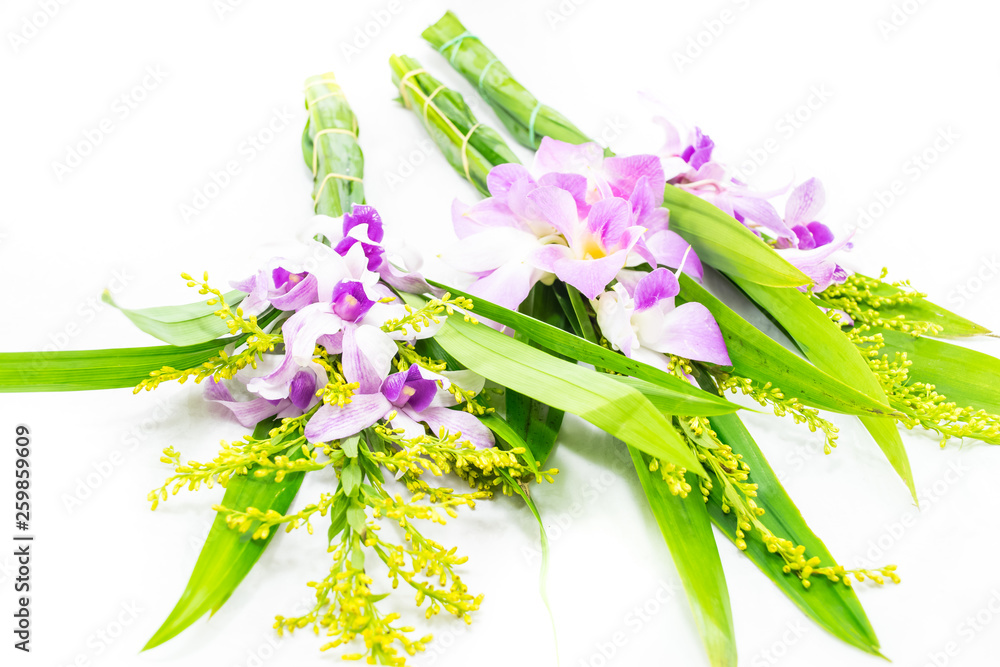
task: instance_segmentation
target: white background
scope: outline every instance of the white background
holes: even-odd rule
[[[380,208],[392,234],[432,254],[450,239],[449,201],[476,197],[427,142],[415,116],[396,105],[387,62],[390,53],[408,53],[472,99],[472,91],[418,35],[450,5],[530,89],[593,136],[612,138],[617,152],[651,151],[662,141],[635,92],[646,89],[711,134],[723,159],[739,164],[773,137],[776,148],[753,177],[763,187],[816,175],[828,186],[827,222],[844,231],[858,224],[859,208],[873,210],[872,221],[856,238],[853,265],[871,273],[886,265],[962,315],[999,328],[996,210],[997,3],[901,1],[893,31],[891,0],[808,3],[790,1],[689,3],[628,0],[470,2],[234,2],[232,7],[206,0],[152,4],[120,1],[65,2],[46,20],[38,2],[11,0],[2,8],[0,274],[5,296],[0,350],[70,349],[155,344],[119,314],[92,301],[108,286],[126,306],[192,302],[178,272],[208,270],[218,283],[245,275],[300,231],[310,215],[310,173],[301,160],[302,82],[307,76],[334,70],[360,119],[368,200]],[[280,535],[222,612],[156,651],[136,655],[182,592],[221,490],[181,495],[150,514],[145,496],[169,471],[157,455],[168,444],[195,459],[211,458],[220,438],[237,438],[243,429],[203,403],[195,386],[173,386],[134,398],[129,390],[2,397],[3,506],[10,510],[14,425],[27,423],[33,431],[33,654],[11,650],[11,551],[0,550],[5,665],[211,665],[330,664],[309,633],[272,645],[272,615],[293,613],[328,566],[322,536]],[[808,521],[844,564],[898,562],[903,585],[859,591],[888,657],[906,666],[993,664],[1000,645],[995,557],[1000,541],[994,497],[1000,450],[956,442],[942,452],[930,435],[904,434],[923,506],[919,513],[869,438],[846,418],[839,450],[824,458],[819,436],[762,414],[746,419]],[[681,593],[659,602],[679,581],[621,449],[580,422],[568,420],[553,462],[561,471],[556,483],[534,492],[553,540],[549,588],[562,665],[707,664]],[[520,504],[502,499],[466,513],[436,535],[470,556],[464,580],[487,597],[471,628],[442,617],[427,624],[439,640],[416,664],[556,664],[552,630],[538,594],[537,530]],[[879,665],[883,662],[842,644],[808,621],[736,550],[720,538],[743,665]],[[230,159],[242,170],[189,222],[179,213]],[[68,174],[53,166],[107,118],[113,130]],[[147,67],[165,74],[123,119],[119,97],[142,85]],[[291,119],[251,158],[240,146],[283,115]],[[315,474],[298,495],[302,505],[334,482]],[[898,179],[904,192],[880,210],[879,197]],[[626,641],[608,661],[600,650],[619,631]],[[936,135],[949,130],[958,137],[943,152],[933,148]],[[912,157],[926,152],[935,162],[914,172]],[[496,116],[479,103],[480,118],[496,125]],[[978,614],[984,624],[975,632],[965,620]],[[977,345],[1000,355],[998,340]],[[635,607],[654,610],[638,622]]]

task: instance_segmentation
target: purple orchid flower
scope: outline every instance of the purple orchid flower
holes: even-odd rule
[[[462,438],[480,449],[494,446],[493,434],[474,416],[467,412],[450,409],[446,405],[455,405],[455,397],[446,388],[451,380],[444,376],[425,370],[414,364],[408,370],[384,376],[378,384],[363,386],[345,406],[327,405],[320,407],[307,424],[305,434],[310,442],[326,442],[351,436],[383,420],[388,420],[393,429],[402,429],[404,438],[415,438],[425,434],[424,423],[436,434],[445,431],[452,434],[461,433]],[[475,387],[462,388],[482,390],[482,378]],[[468,373],[462,376],[468,380]]]
[[[755,224],[770,230],[780,238],[794,239],[795,235],[784,223],[776,209],[766,200],[784,192],[785,188],[772,192],[754,192],[745,184],[731,177],[724,165],[712,159],[715,143],[697,126],[682,139],[680,129],[661,115],[653,119],[665,129],[666,141],[660,152],[664,173],[668,182],[708,201],[742,223],[751,226]]]
[[[816,219],[825,204],[825,191],[819,179],[811,178],[795,188],[787,200],[785,210],[785,222],[795,234],[794,241],[779,240],[777,247],[782,256],[812,279],[814,292],[822,292],[832,284],[845,282],[849,274],[831,257],[840,249],[850,249],[850,243],[853,233],[837,240],[830,228]]]
[[[286,396],[275,398],[264,398],[249,391],[247,385],[254,378],[273,371],[271,367],[279,362],[277,355],[266,355],[256,369],[249,367],[240,370],[231,381],[217,381],[213,378],[205,385],[205,399],[219,404],[231,411],[241,426],[252,427],[263,419],[276,416],[282,418],[298,416],[313,407],[320,400],[316,392],[328,382],[326,371],[320,365],[311,362],[307,365],[299,368],[288,384]]]
[[[343,214],[342,221],[343,238],[333,247],[338,254],[345,255],[351,247],[358,243],[363,249],[364,254],[368,261],[367,268],[371,271],[377,271],[383,261],[383,250],[381,243],[384,237],[384,230],[381,218],[375,208],[370,206],[353,204],[351,212]]]
[[[245,315],[260,315],[269,305],[284,311],[295,311],[317,300],[317,285],[316,278],[306,271],[302,270],[298,262],[281,258],[274,258],[254,275],[240,281],[234,281],[230,284],[237,289],[248,293],[240,305]]]
[[[656,116],[652,119],[663,128],[666,135],[665,143],[659,151],[666,179],[672,181],[685,174],[699,169],[704,165],[711,161],[715,144],[708,135],[704,134],[700,127],[684,132],[673,123],[663,116]]]
[[[615,350],[619,350],[629,357],[666,370],[669,363],[668,354],[674,354],[684,358],[730,367],[731,362],[718,324],[705,306],[693,302],[675,306],[674,299],[680,290],[676,275],[663,268],[658,268],[649,273],[623,271],[613,289],[602,294],[593,303],[601,331]]]
[[[412,256],[400,266],[393,262],[383,243],[384,235],[384,226],[380,216],[374,207],[354,204],[350,213],[344,215],[342,221],[343,238],[335,245],[335,252],[345,256],[355,246],[361,247],[367,260],[367,269],[376,273],[387,284],[401,291],[420,294],[436,292],[417,271],[420,263]],[[407,264],[414,265],[412,269],[407,269]]]
[[[561,280],[575,287],[590,299],[600,294],[626,264],[629,255],[646,229],[632,224],[632,210],[628,201],[618,197],[603,199],[592,205],[585,221],[579,218],[574,200],[568,192],[553,186],[537,188],[528,197],[561,236],[562,243],[548,244],[532,253],[532,262],[538,268],[554,274]]]
[[[491,197],[469,207],[456,200],[452,210],[454,227],[460,242],[441,257],[454,268],[477,277],[468,290],[473,294],[512,309],[517,308],[535,283],[560,278],[592,298],[604,290],[620,268],[642,264],[678,266],[690,246],[668,228],[668,213],[662,206],[662,193],[666,182],[658,157],[651,155],[605,158],[603,149],[595,143],[576,145],[543,138],[531,170],[519,164],[503,164],[492,169],[486,181]],[[695,278],[702,279],[702,264],[693,256],[686,266]]]

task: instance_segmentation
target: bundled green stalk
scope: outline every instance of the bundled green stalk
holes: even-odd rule
[[[557,111],[541,103],[515,79],[499,59],[475,36],[467,30],[453,13],[448,11],[439,21],[423,32],[423,37],[451,63],[480,93],[519,143],[532,149],[538,148],[542,137],[547,136],[570,143],[581,143],[589,140],[581,131]]]
[[[352,204],[362,204],[364,200],[364,190],[362,180],[364,164],[363,154],[357,142],[359,129],[356,116],[349,105],[343,92],[332,73],[326,73],[308,78],[305,83],[305,106],[309,113],[302,137],[303,156],[314,177],[314,187],[313,191],[314,209],[317,213],[337,217],[350,210]]]
[[[428,133],[443,152],[456,171],[483,193],[487,192],[486,179],[490,170],[495,164],[519,161],[495,130],[478,122],[473,113],[459,93],[447,88],[424,70],[416,60],[407,56],[394,56],[390,58],[394,84],[399,90],[401,100],[406,107],[412,109],[421,119]]]

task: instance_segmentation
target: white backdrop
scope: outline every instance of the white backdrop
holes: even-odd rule
[[[717,0],[708,3],[590,0],[482,2],[379,0],[274,3],[210,0],[150,4],[122,1],[10,0],[2,8],[0,282],[5,289],[0,349],[10,351],[146,345],[154,342],[96,299],[106,287],[131,307],[194,301],[177,273],[208,270],[217,283],[243,276],[299,231],[310,213],[310,175],[301,158],[302,82],[309,75],[334,70],[361,121],[368,199],[381,210],[391,232],[432,256],[450,236],[450,199],[475,196],[428,143],[415,117],[395,103],[387,60],[391,52],[412,54],[444,81],[473,97],[471,89],[418,36],[450,6],[539,97],[624,153],[654,150],[662,140],[635,91],[647,90],[711,134],[723,159],[741,164],[761,186],[817,175],[828,187],[827,221],[843,230],[861,224],[852,262],[870,273],[883,265],[963,315],[999,328],[998,231],[994,206],[999,6],[989,2]],[[169,471],[157,458],[167,444],[201,460],[243,430],[203,403],[197,388],[173,386],[134,397],[129,390],[2,397],[2,479],[10,481],[15,423],[33,429],[34,652],[27,656],[11,649],[13,559],[6,545],[0,552],[5,665],[329,665],[311,634],[278,642],[270,630],[274,614],[295,612],[328,565],[322,536],[280,535],[223,611],[158,650],[136,655],[175,603],[190,573],[220,490],[181,495],[150,514],[145,496]],[[919,512],[865,433],[843,417],[841,447],[824,458],[820,437],[764,414],[746,419],[808,521],[844,564],[898,562],[903,585],[859,591],[888,657],[906,666],[992,664],[1000,647],[1000,576],[991,563],[1000,543],[994,497],[1000,450],[956,442],[941,452],[932,436],[904,434],[923,504]],[[562,470],[555,484],[535,490],[553,544],[549,589],[562,665],[706,664],[669,556],[621,450],[585,425],[569,419],[552,463]],[[556,664],[553,629],[538,595],[537,528],[518,502],[484,502],[436,534],[469,556],[464,579],[486,599],[471,628],[441,617],[428,624],[439,640],[415,664]],[[744,665],[881,665],[808,622],[751,563],[720,538]],[[233,160],[241,171],[222,187],[211,189],[212,176]],[[298,495],[302,505],[332,482],[312,476]],[[188,220],[180,212],[207,190],[211,202]],[[979,348],[1000,355],[1000,341],[986,340]],[[497,125],[495,116],[479,103],[481,119]]]

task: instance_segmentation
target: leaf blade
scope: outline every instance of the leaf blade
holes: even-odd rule
[[[661,387],[676,397],[677,403],[675,414],[721,414],[736,411],[739,407],[725,399],[701,390],[678,378],[652,366],[638,362],[546,323],[499,306],[459,290],[438,283],[430,282],[436,287],[443,289],[454,295],[466,296],[474,301],[476,314],[523,332],[534,342],[552,351],[576,360],[652,383]]]
[[[166,306],[137,309],[124,308],[116,303],[109,291],[105,290],[102,295],[102,300],[121,312],[141,330],[170,345],[181,346],[200,344],[220,337],[230,332],[223,320],[214,314],[219,306],[209,306],[205,301],[177,306]],[[223,295],[228,305],[234,307],[241,302],[246,294],[235,289]]]
[[[175,637],[207,613],[213,614],[221,608],[252,568],[275,535],[275,531],[271,531],[266,538],[252,540],[249,533],[242,533],[227,526],[224,514],[218,513],[184,591],[168,617],[143,648],[147,651]],[[246,476],[234,476],[229,482],[221,504],[227,508],[242,510],[252,506],[265,512],[270,509],[285,514],[303,482],[305,472],[287,474],[281,482],[255,478],[251,469]],[[254,433],[255,437],[262,437],[278,423],[273,420],[259,423]],[[297,449],[289,457],[293,459],[302,457],[301,449]]]
[[[769,288],[735,277],[736,284],[781,324],[803,351],[807,358],[824,371],[862,392],[882,404],[888,406],[888,399],[862,354],[837,326],[804,294],[796,289]],[[861,416],[861,420],[897,473],[903,480],[916,502],[916,491],[911,468],[901,437],[894,421],[883,417]]]
[[[879,641],[853,589],[841,583],[818,581],[807,590],[798,579],[782,572],[783,561],[770,553],[755,531],[747,535],[747,549],[744,553],[800,609],[822,627],[844,641],[866,652],[878,655]],[[749,432],[736,414],[708,418],[721,440],[744,458],[751,470],[751,481],[758,484],[757,504],[765,509],[763,518],[774,532],[806,547],[806,553],[820,557],[825,564],[836,562],[823,542],[810,528],[776,476]],[[717,492],[710,497],[709,510],[713,523],[733,542],[737,539],[733,515],[722,512],[720,499]]]
[[[728,590],[709,515],[700,494],[684,499],[671,495],[658,475],[649,471],[649,459],[636,449],[629,447],[629,452],[646,498],[668,547],[685,589],[694,618],[711,663],[715,667],[736,667],[737,657],[734,628]]]
[[[435,336],[438,343],[461,364],[491,380],[563,411],[575,414],[612,435],[652,455],[694,471],[701,471],[700,464],[673,428],[641,393],[604,375],[562,360],[512,339],[488,327],[465,322],[460,316],[451,316]]]
[[[891,408],[856,390],[790,351],[746,320],[686,274],[680,274],[681,287],[680,300],[687,302],[697,302],[707,307],[720,326],[736,374],[771,383],[779,388],[788,396],[796,397],[806,405],[847,414],[864,414],[885,415],[894,412]]]
[[[807,285],[813,282],[804,273],[789,263],[740,222],[710,203],[675,186],[666,185],[664,205],[670,211],[670,228],[690,243],[701,260],[726,273],[755,283],[776,287],[794,287]]]

